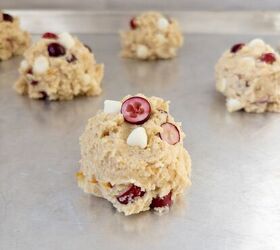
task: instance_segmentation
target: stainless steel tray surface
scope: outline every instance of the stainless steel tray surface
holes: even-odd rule
[[[226,111],[223,97],[214,90],[214,66],[221,53],[232,44],[242,41],[247,41],[258,36],[274,46],[278,46],[280,38],[274,32],[262,34],[256,27],[246,34],[244,26],[240,33],[232,30],[224,34],[219,30],[211,32],[186,30],[184,46],[176,59],[168,61],[144,62],[123,59],[118,56],[120,47],[118,34],[91,32],[79,34],[80,39],[92,47],[98,61],[104,63],[106,72],[103,84],[103,94],[95,98],[81,98],[66,102],[45,102],[32,100],[18,95],[11,88],[18,76],[17,69],[21,57],[0,63],[0,250],[41,250],[114,249],[118,250],[141,249],[240,250],[280,250],[280,115],[275,113],[261,114],[250,114],[239,112],[231,114]],[[102,108],[104,99],[121,99],[125,94],[140,93],[162,97],[171,101],[171,111],[177,120],[182,121],[184,130],[187,134],[185,145],[189,151],[193,161],[192,186],[183,199],[173,206],[170,213],[161,216],[148,212],[138,215],[126,217],[116,212],[107,201],[84,194],[77,186],[74,176],[79,167],[80,156],[78,139],[84,128],[88,118],[94,115],[98,109]],[[70,31],[72,26],[62,19],[54,15],[50,22],[49,31],[59,27]],[[22,16],[29,15],[28,20],[36,20],[36,12],[23,12],[17,12]],[[81,28],[85,26],[79,22],[79,12],[73,13],[73,17]],[[223,20],[216,16],[217,27],[224,27]],[[64,21],[63,26],[55,26],[55,23]],[[200,21],[194,18],[193,23]]]

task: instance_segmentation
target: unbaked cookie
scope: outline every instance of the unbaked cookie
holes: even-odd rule
[[[263,41],[260,39],[256,39],[246,44],[242,43],[234,45],[231,49],[226,51],[219,60],[215,68],[216,74],[216,89],[226,96],[226,105],[229,112],[240,110],[244,110],[247,112],[254,112],[259,113],[268,111],[275,112],[280,112],[280,58],[277,52]]]
[[[0,61],[2,60],[6,60],[14,56],[21,55],[23,54],[25,50],[29,47],[31,39],[30,40],[30,35],[25,31],[21,30],[20,25],[19,19],[10,15],[9,14],[0,12]]]
[[[80,42],[76,37],[72,37],[69,33],[53,34],[55,33],[45,33],[39,41],[34,44],[31,48],[26,51],[24,55],[25,59],[21,63],[19,71],[20,73],[20,77],[16,83],[15,88],[18,93],[31,97],[29,98],[55,100],[69,100],[76,96],[84,95],[89,96],[99,95],[101,92],[101,87],[100,87],[104,72],[104,65],[96,63],[94,56],[89,47]]]
[[[175,57],[177,52],[177,49],[183,45],[183,36],[180,29],[178,22],[174,19],[169,18],[164,16],[160,13],[156,12],[147,12],[131,19],[130,24],[130,30],[125,32],[121,32],[122,47],[122,56],[129,58],[135,58],[143,60],[168,59]]]
[[[184,135],[180,123],[176,122],[170,114],[168,102],[156,97],[148,98],[140,94],[136,96],[127,96],[121,102],[107,100],[104,104],[104,110],[100,112],[89,120],[85,130],[80,139],[81,153],[81,168],[77,175],[78,185],[86,192],[106,199],[112,203],[115,208],[126,215],[135,214],[150,209],[154,209],[160,212],[167,210],[180,194],[184,192],[185,188],[190,186],[191,159],[183,144]]]

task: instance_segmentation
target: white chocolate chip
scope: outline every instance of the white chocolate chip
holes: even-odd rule
[[[141,44],[137,46],[137,48],[136,53],[138,58],[144,59],[148,57],[148,49],[145,45],[141,45]]]
[[[156,37],[157,42],[160,44],[162,44],[166,42],[166,39],[163,34],[157,34]]]
[[[248,45],[248,46],[253,47],[261,47],[265,45],[264,41],[261,39],[260,39],[256,38],[258,39],[253,39]]]
[[[232,112],[242,109],[243,107],[241,103],[238,99],[230,98],[226,100],[226,105],[229,112]]]
[[[159,20],[158,18],[157,26],[159,30],[166,30],[169,24],[168,20],[165,18],[160,18]]]
[[[224,78],[220,80],[216,83],[216,89],[221,92],[223,93],[225,91],[227,84],[226,78],[225,80]]]
[[[33,72],[36,74],[42,74],[46,72],[49,68],[49,64],[48,59],[44,56],[40,56],[36,58],[34,62],[33,68]]]
[[[22,71],[26,71],[29,67],[29,65],[27,61],[26,60],[22,60],[20,64],[20,68]]]
[[[130,133],[127,139],[127,144],[131,146],[138,146],[143,149],[147,146],[147,139],[148,141],[147,134],[145,128],[141,127],[137,127]]]
[[[255,66],[255,59],[251,57],[243,57],[242,59],[241,57],[240,63],[242,67],[246,69],[250,68],[254,68]]]
[[[62,45],[68,49],[69,49],[74,46],[75,42],[75,41],[71,35],[69,33],[65,32],[60,34],[59,35],[59,41]]]
[[[109,100],[105,100],[104,103],[104,112],[107,113],[120,113],[121,109],[122,103],[118,101]]]
[[[84,74],[83,77],[84,84],[87,85],[91,82],[91,78],[89,74]]]

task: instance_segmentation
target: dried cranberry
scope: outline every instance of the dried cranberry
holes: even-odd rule
[[[27,74],[31,74],[32,76],[33,72],[32,68],[31,67],[27,72]]]
[[[153,198],[151,205],[150,203],[150,208],[155,208],[166,207],[168,206],[169,208],[172,204],[172,191],[170,191],[166,196]]]
[[[38,85],[39,82],[34,80],[33,80],[29,83],[34,86]]]
[[[137,27],[136,19],[134,18],[133,17],[130,21],[130,25],[131,29],[136,29]]]
[[[49,39],[58,39],[58,38],[57,34],[49,32],[47,32],[43,34],[42,37],[42,38]]]
[[[180,133],[177,127],[174,124],[167,122],[165,124],[164,122],[161,126],[163,130],[160,134],[160,138],[164,141],[165,141],[169,144],[173,145],[177,144],[180,140]]]
[[[3,13],[3,20],[9,22],[13,22],[14,18],[10,15],[5,13]]]
[[[92,53],[92,50],[88,45],[84,44],[84,45],[89,51],[90,52]]]
[[[260,60],[268,64],[273,64],[276,60],[276,58],[274,54],[272,53],[264,53],[260,58]]]
[[[233,45],[231,49],[231,53],[235,53],[239,51],[239,50],[243,48],[244,45],[245,47],[245,44],[243,43],[240,43]]]
[[[75,55],[71,54],[67,59],[67,62],[70,63],[75,62],[77,59]]]
[[[58,43],[50,43],[48,46],[48,52],[50,57],[57,57],[64,56],[66,52],[65,48],[60,44]]]
[[[135,124],[142,124],[149,119],[151,112],[151,108],[150,104],[146,99],[141,97],[136,96],[130,98],[123,102],[121,109],[121,113],[123,114],[124,118],[128,123]]]
[[[40,92],[41,96],[39,99],[42,100],[46,100],[48,97],[47,93],[44,91],[42,91]]]
[[[123,193],[118,196],[117,195],[117,200],[122,204],[127,205],[129,203],[133,202],[135,198],[140,197],[142,197],[145,193],[145,191],[142,191],[141,188],[133,184],[131,184],[129,188]]]

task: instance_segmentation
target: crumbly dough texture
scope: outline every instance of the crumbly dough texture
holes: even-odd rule
[[[260,113],[268,111],[275,112],[280,112],[280,58],[277,52],[272,48],[259,39],[255,39],[249,43],[244,45],[240,50],[235,53],[233,53],[229,50],[225,52],[219,60],[215,68],[216,74],[216,89],[220,92],[225,95],[227,109],[231,112],[243,109],[247,112],[253,112]],[[261,61],[260,58],[265,53],[272,53],[275,55],[276,61],[271,64]]]
[[[19,19],[17,17],[13,17],[13,21],[12,22],[6,21],[3,20],[3,15],[0,11],[0,61],[2,60],[6,60],[14,56],[21,55],[23,54],[25,50],[29,47],[31,39],[29,33],[25,31],[21,30],[20,25]]]
[[[155,12],[146,12],[134,18],[134,21],[136,25],[136,29],[130,29],[129,31],[121,32],[122,48],[121,56],[128,58],[134,58],[142,60],[169,59],[175,57],[177,53],[177,49],[183,45],[183,36],[180,29],[178,22],[174,19],[164,17],[161,13]],[[163,28],[160,21],[165,20],[167,21],[163,22]]]
[[[80,138],[81,154],[81,168],[77,175],[78,185],[86,192],[106,199],[111,202],[116,209],[126,215],[135,214],[144,211],[149,210],[152,199],[158,196],[162,197],[168,194],[172,189],[172,200],[175,201],[178,196],[182,194],[186,187],[190,186],[191,160],[189,155],[183,145],[183,139],[185,136],[181,128],[180,123],[176,123],[173,118],[169,113],[169,107],[168,102],[156,97],[146,98],[150,102],[152,109],[152,113],[150,119],[142,125],[146,129],[148,137],[148,144],[145,149],[135,146],[129,146],[126,142],[127,137],[133,129],[141,125],[132,125],[124,121],[123,114],[107,114],[101,111],[89,120],[85,130]],[[181,136],[181,140],[175,145],[171,145],[160,139],[159,134],[162,130],[160,125],[167,121],[173,123],[178,127]],[[116,196],[123,192],[131,183],[146,191],[145,196],[136,198],[134,201],[125,205],[118,202]],[[167,209],[165,208],[158,208],[159,212]],[[139,93],[139,96],[145,97]]]
[[[48,44],[56,42],[58,41],[55,39],[41,39],[25,52],[24,56],[28,66],[22,67],[19,68],[20,76],[15,85],[15,90],[22,95],[27,95],[31,98],[37,99],[60,100],[70,100],[77,96],[85,95],[86,96],[93,96],[101,94],[101,83],[104,73],[104,65],[96,63],[94,55],[90,52],[88,48],[75,37],[73,37],[75,44],[70,48],[66,48],[66,53],[64,56],[56,57],[50,57],[48,53]],[[41,56],[45,57],[48,61],[49,67],[47,71],[43,73],[38,73],[34,72],[33,67],[36,59]],[[77,60],[70,62],[73,55]]]

